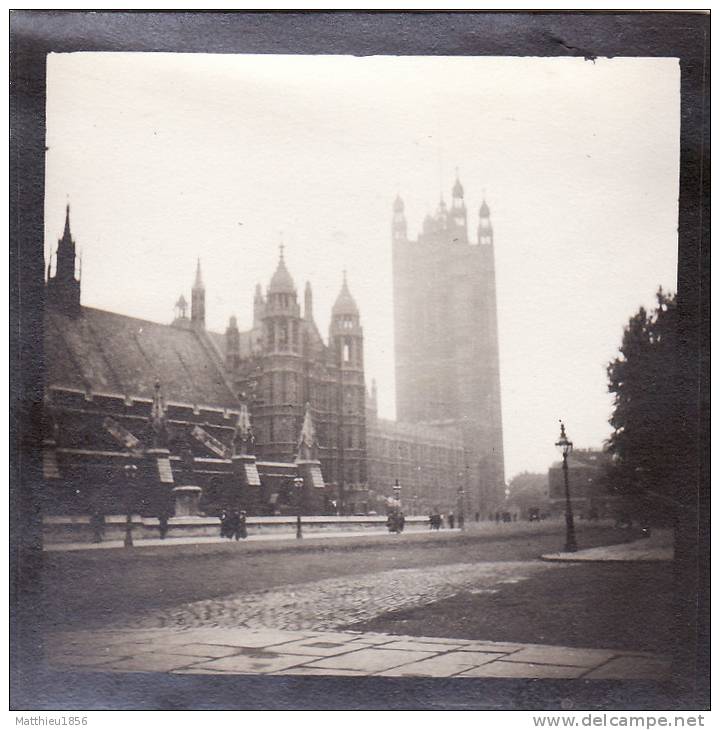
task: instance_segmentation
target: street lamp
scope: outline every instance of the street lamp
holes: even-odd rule
[[[573,445],[567,438],[564,423],[560,421],[561,427],[560,438],[555,444],[562,455],[563,461],[562,469],[563,469],[565,491],[566,505],[565,517],[566,521],[566,537],[565,552],[573,552],[577,551],[577,545],[575,537],[574,521],[569,487],[567,458],[572,451]]]
[[[401,508],[401,492],[402,488],[397,478],[393,487],[393,491],[394,497],[397,503],[397,508],[399,512]]]
[[[460,530],[464,530],[464,505],[465,491],[462,485],[458,489],[458,499],[459,503],[458,518],[458,526]]]
[[[297,511],[296,526],[296,538],[300,540],[303,536],[302,534],[301,511],[302,491],[304,483],[303,477],[295,477],[293,483],[295,490]]]
[[[132,526],[132,510],[135,493],[135,481],[137,474],[137,466],[133,464],[124,465],[124,471],[126,479],[126,520],[124,542],[124,547],[127,548],[133,547]]]

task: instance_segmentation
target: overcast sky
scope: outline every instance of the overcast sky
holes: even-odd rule
[[[464,186],[472,237],[484,190],[495,230],[501,381],[507,479],[522,471],[545,471],[554,458],[559,417],[577,447],[599,447],[608,436],[611,407],[605,368],[617,351],[625,323],[640,305],[652,306],[657,288],[676,289],[679,146],[679,67],[676,59],[609,59],[429,58],[78,53],[49,55],[47,101],[46,256],[62,233],[65,203],[70,202],[73,235],[83,252],[83,304],[168,323],[180,292],[188,298],[198,255],[202,259],[209,329],[224,331],[230,314],[236,314],[241,328],[250,326],[254,283],[268,284],[283,240],[287,265],[300,291],[308,278],[314,286],[316,319],[323,333],[345,269],[365,327],[366,379],[377,378],[381,415],[394,416],[394,384],[390,224],[392,200],[398,192],[405,200],[409,234],[414,237],[426,213],[435,210],[442,192],[449,201],[456,166]]]

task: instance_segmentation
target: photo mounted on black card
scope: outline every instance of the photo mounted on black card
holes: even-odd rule
[[[680,138],[705,123],[701,106],[681,125],[688,84],[684,46],[624,55],[586,33],[586,14],[513,15],[531,37],[536,24],[567,28],[576,44],[539,53],[540,39],[502,52],[501,14],[100,14],[119,31],[120,45],[105,46],[89,13],[14,13],[15,75],[32,81],[14,87],[16,146],[28,163],[16,166],[16,280],[28,294],[15,301],[22,369],[11,376],[19,389],[15,532],[19,607],[26,598],[34,608],[12,619],[17,651],[31,643],[47,694],[18,672],[14,691],[28,706],[63,707],[63,681],[82,676],[85,709],[119,707],[101,684],[127,681],[124,708],[148,709],[170,688],[274,685],[288,691],[211,697],[219,709],[416,709],[387,695],[389,677],[424,683],[439,709],[672,709],[688,692],[700,708],[702,679],[682,675],[692,646],[677,633],[685,589],[700,579],[677,569],[697,551],[703,464],[692,457],[706,435],[688,428],[697,407],[685,365],[699,362],[697,287],[684,276],[700,247],[682,234],[704,188],[687,184]],[[464,45],[452,34],[430,54],[431,22],[453,20],[489,34],[486,44]],[[382,46],[378,35],[400,23],[418,35],[415,44]],[[187,45],[156,42],[143,23],[196,35]],[[610,36],[611,20],[647,34],[640,15],[592,16]],[[310,40],[263,45],[264,32],[302,29]],[[369,699],[347,700],[345,677],[363,678]],[[209,709],[184,691],[171,709]],[[530,683],[523,700],[492,689]],[[32,29],[47,30],[48,46],[33,46]],[[334,43],[316,45],[331,17]],[[373,28],[355,53],[361,19]],[[680,15],[699,33],[704,16]],[[318,701],[317,685],[342,688]],[[698,615],[682,629],[701,637]],[[621,694],[641,681],[647,692]]]

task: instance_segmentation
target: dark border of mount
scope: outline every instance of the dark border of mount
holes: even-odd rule
[[[709,233],[710,15],[703,12],[337,12],[38,11],[20,10],[10,12],[10,520],[11,708],[16,709],[422,709],[426,710],[703,709],[709,708],[709,358]],[[43,276],[45,133],[45,58],[47,53],[81,51],[398,55],[542,56],[595,58],[613,56],[678,57],[681,70],[681,177],[678,226],[679,236],[678,301],[681,324],[679,360],[681,406],[688,428],[680,466],[688,481],[676,537],[677,644],[675,654],[676,683],[667,688],[650,683],[555,681],[365,679],[294,677],[174,677],[167,675],[123,675],[122,681],[104,675],[51,673],[40,669],[41,638],[35,630],[41,576],[40,521],[34,492],[40,484],[39,439],[43,375]]]

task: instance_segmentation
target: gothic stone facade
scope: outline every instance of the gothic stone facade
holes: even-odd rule
[[[258,453],[265,459],[280,462],[292,460],[295,453],[307,403],[315,426],[323,475],[333,502],[341,514],[365,510],[368,501],[366,463],[365,391],[363,348],[363,333],[358,309],[345,279],[332,310],[327,344],[323,341],[314,319],[311,285],[307,282],[304,294],[304,307],[301,311],[296,288],[281,252],[278,265],[264,295],[259,284],[255,290],[253,326],[249,332],[239,332],[235,317],[231,318],[224,336],[211,335],[223,357],[226,371],[236,393],[251,409]]]
[[[504,490],[503,446],[500,392],[493,233],[488,205],[482,201],[476,240],[469,238],[463,186],[457,179],[453,188],[450,208],[441,200],[436,215],[427,215],[416,241],[408,237],[403,201],[398,196],[394,205],[392,223],[397,409],[397,420],[414,423],[452,423],[460,429],[468,463],[472,508],[484,512],[499,504]]]
[[[324,512],[326,504],[310,413],[306,413],[294,453],[281,462],[257,459],[247,405],[239,400],[225,372],[225,365],[204,325],[204,289],[199,267],[193,292],[193,316],[186,317],[186,302],[179,300],[176,325],[160,324],[80,305],[80,272],[67,208],[64,233],[48,271],[44,333],[43,509],[43,515],[136,513],[153,518],[173,513],[176,490],[188,487],[202,488],[201,510],[214,515],[224,508],[246,509],[252,515],[301,510],[306,513]],[[298,495],[295,478],[303,477],[302,494]]]
[[[61,421],[78,423],[61,437],[72,441],[81,430],[102,470],[111,450],[116,463],[122,460],[118,435],[150,408],[156,377],[161,380],[170,426],[170,466],[184,481],[202,478],[206,494],[223,496],[218,486],[233,480],[232,441],[238,428],[233,419],[246,407],[250,410],[261,490],[254,494],[251,511],[273,511],[290,497],[283,496],[298,458],[298,444],[308,417],[313,427],[312,443],[325,483],[306,498],[306,511],[351,513],[383,508],[383,496],[390,496],[396,479],[402,483],[406,510],[453,509],[460,486],[465,489],[468,510],[473,509],[471,483],[479,459],[471,438],[498,434],[469,409],[460,407],[463,394],[479,397],[477,376],[460,377],[459,382],[445,380],[458,376],[458,368],[441,368],[435,338],[442,335],[433,307],[421,311],[431,315],[432,336],[424,334],[417,318],[410,328],[408,314],[397,301],[417,303],[397,261],[401,244],[435,251],[437,263],[442,259],[441,244],[423,239],[411,244],[401,230],[402,206],[396,203],[396,310],[400,347],[398,423],[378,418],[373,394],[366,404],[362,328],[358,309],[345,280],[333,308],[326,345],[314,320],[311,286],[306,284],[303,310],[282,253],[265,294],[259,284],[254,295],[252,328],[241,333],[233,316],[224,334],[205,329],[205,290],[199,261],[189,307],[183,295],[177,301],[172,326],[148,322],[81,306],[75,249],[67,214],[65,231],[58,245],[55,277],[48,270],[47,358],[51,364],[46,392],[59,403],[60,390],[83,406],[62,407]],[[482,268],[492,263],[491,232],[466,254]],[[414,276],[424,292],[432,287],[431,262],[418,257],[425,268]],[[112,436],[103,425],[106,416],[123,427]],[[494,332],[494,308],[490,322],[483,320],[484,334]],[[499,412],[499,388],[487,408]],[[408,353],[430,358],[424,369]],[[82,455],[67,442],[70,452],[58,452],[78,459]],[[457,363],[465,362],[462,351],[449,350]],[[419,339],[413,351],[408,332]],[[212,438],[198,438],[197,426]],[[492,372],[483,376],[482,385],[492,381]],[[98,409],[105,395],[113,401]],[[432,297],[442,302],[440,289]]]
[[[400,422],[378,417],[376,388],[374,381],[367,402],[367,461],[368,481],[372,488],[371,503],[382,503],[381,497],[394,497],[392,486],[397,480],[401,487],[400,495],[404,511],[408,514],[428,514],[435,509],[445,514],[451,511],[463,509],[466,513],[468,505],[466,483],[468,477],[461,433],[454,424],[439,425]]]

